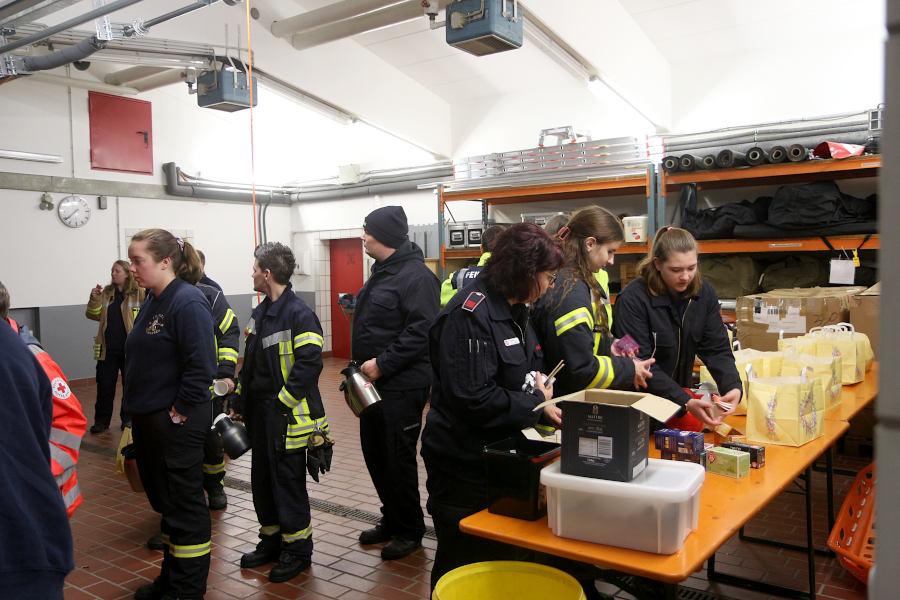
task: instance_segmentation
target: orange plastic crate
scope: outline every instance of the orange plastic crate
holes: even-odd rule
[[[863,583],[867,585],[869,572],[874,562],[875,544],[875,521],[874,517],[875,499],[875,463],[873,462],[859,472],[851,489],[844,500],[832,531],[828,539],[828,545],[837,555],[841,564],[855,577]]]

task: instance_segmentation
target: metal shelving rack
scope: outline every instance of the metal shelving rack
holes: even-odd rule
[[[588,179],[576,170],[568,174],[568,181],[561,175],[560,180],[531,184],[497,184],[488,179],[484,183],[494,183],[492,187],[454,187],[454,183],[438,185],[438,223],[440,250],[440,266],[443,277],[447,260],[479,258],[480,252],[477,248],[449,249],[445,248],[445,207],[447,203],[461,201],[478,201],[482,203],[482,220],[487,221],[490,207],[498,205],[643,194],[646,199],[648,219],[648,235],[652,237],[658,227],[655,220],[656,190],[656,171],[653,164],[648,163],[642,172],[638,170],[632,175],[600,176]],[[647,252],[647,244],[625,244],[618,250],[618,254],[643,254]]]

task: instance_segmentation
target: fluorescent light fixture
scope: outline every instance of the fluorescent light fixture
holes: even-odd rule
[[[0,149],[0,158],[7,159],[39,162],[52,163],[62,163],[62,158],[58,155],[15,151],[11,150],[4,150]]]

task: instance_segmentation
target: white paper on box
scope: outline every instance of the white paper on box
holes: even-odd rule
[[[830,264],[829,284],[847,284],[852,285],[855,281],[855,266],[853,260],[837,259],[831,259]]]

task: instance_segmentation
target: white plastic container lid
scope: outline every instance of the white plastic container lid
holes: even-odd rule
[[[701,465],[689,462],[664,460],[651,458],[643,472],[630,482],[623,482],[570,475],[561,473],[559,461],[547,466],[541,470],[540,482],[549,487],[570,491],[617,497],[623,499],[658,500],[663,497],[668,502],[674,503],[687,502],[697,491],[705,479],[705,470]]]

